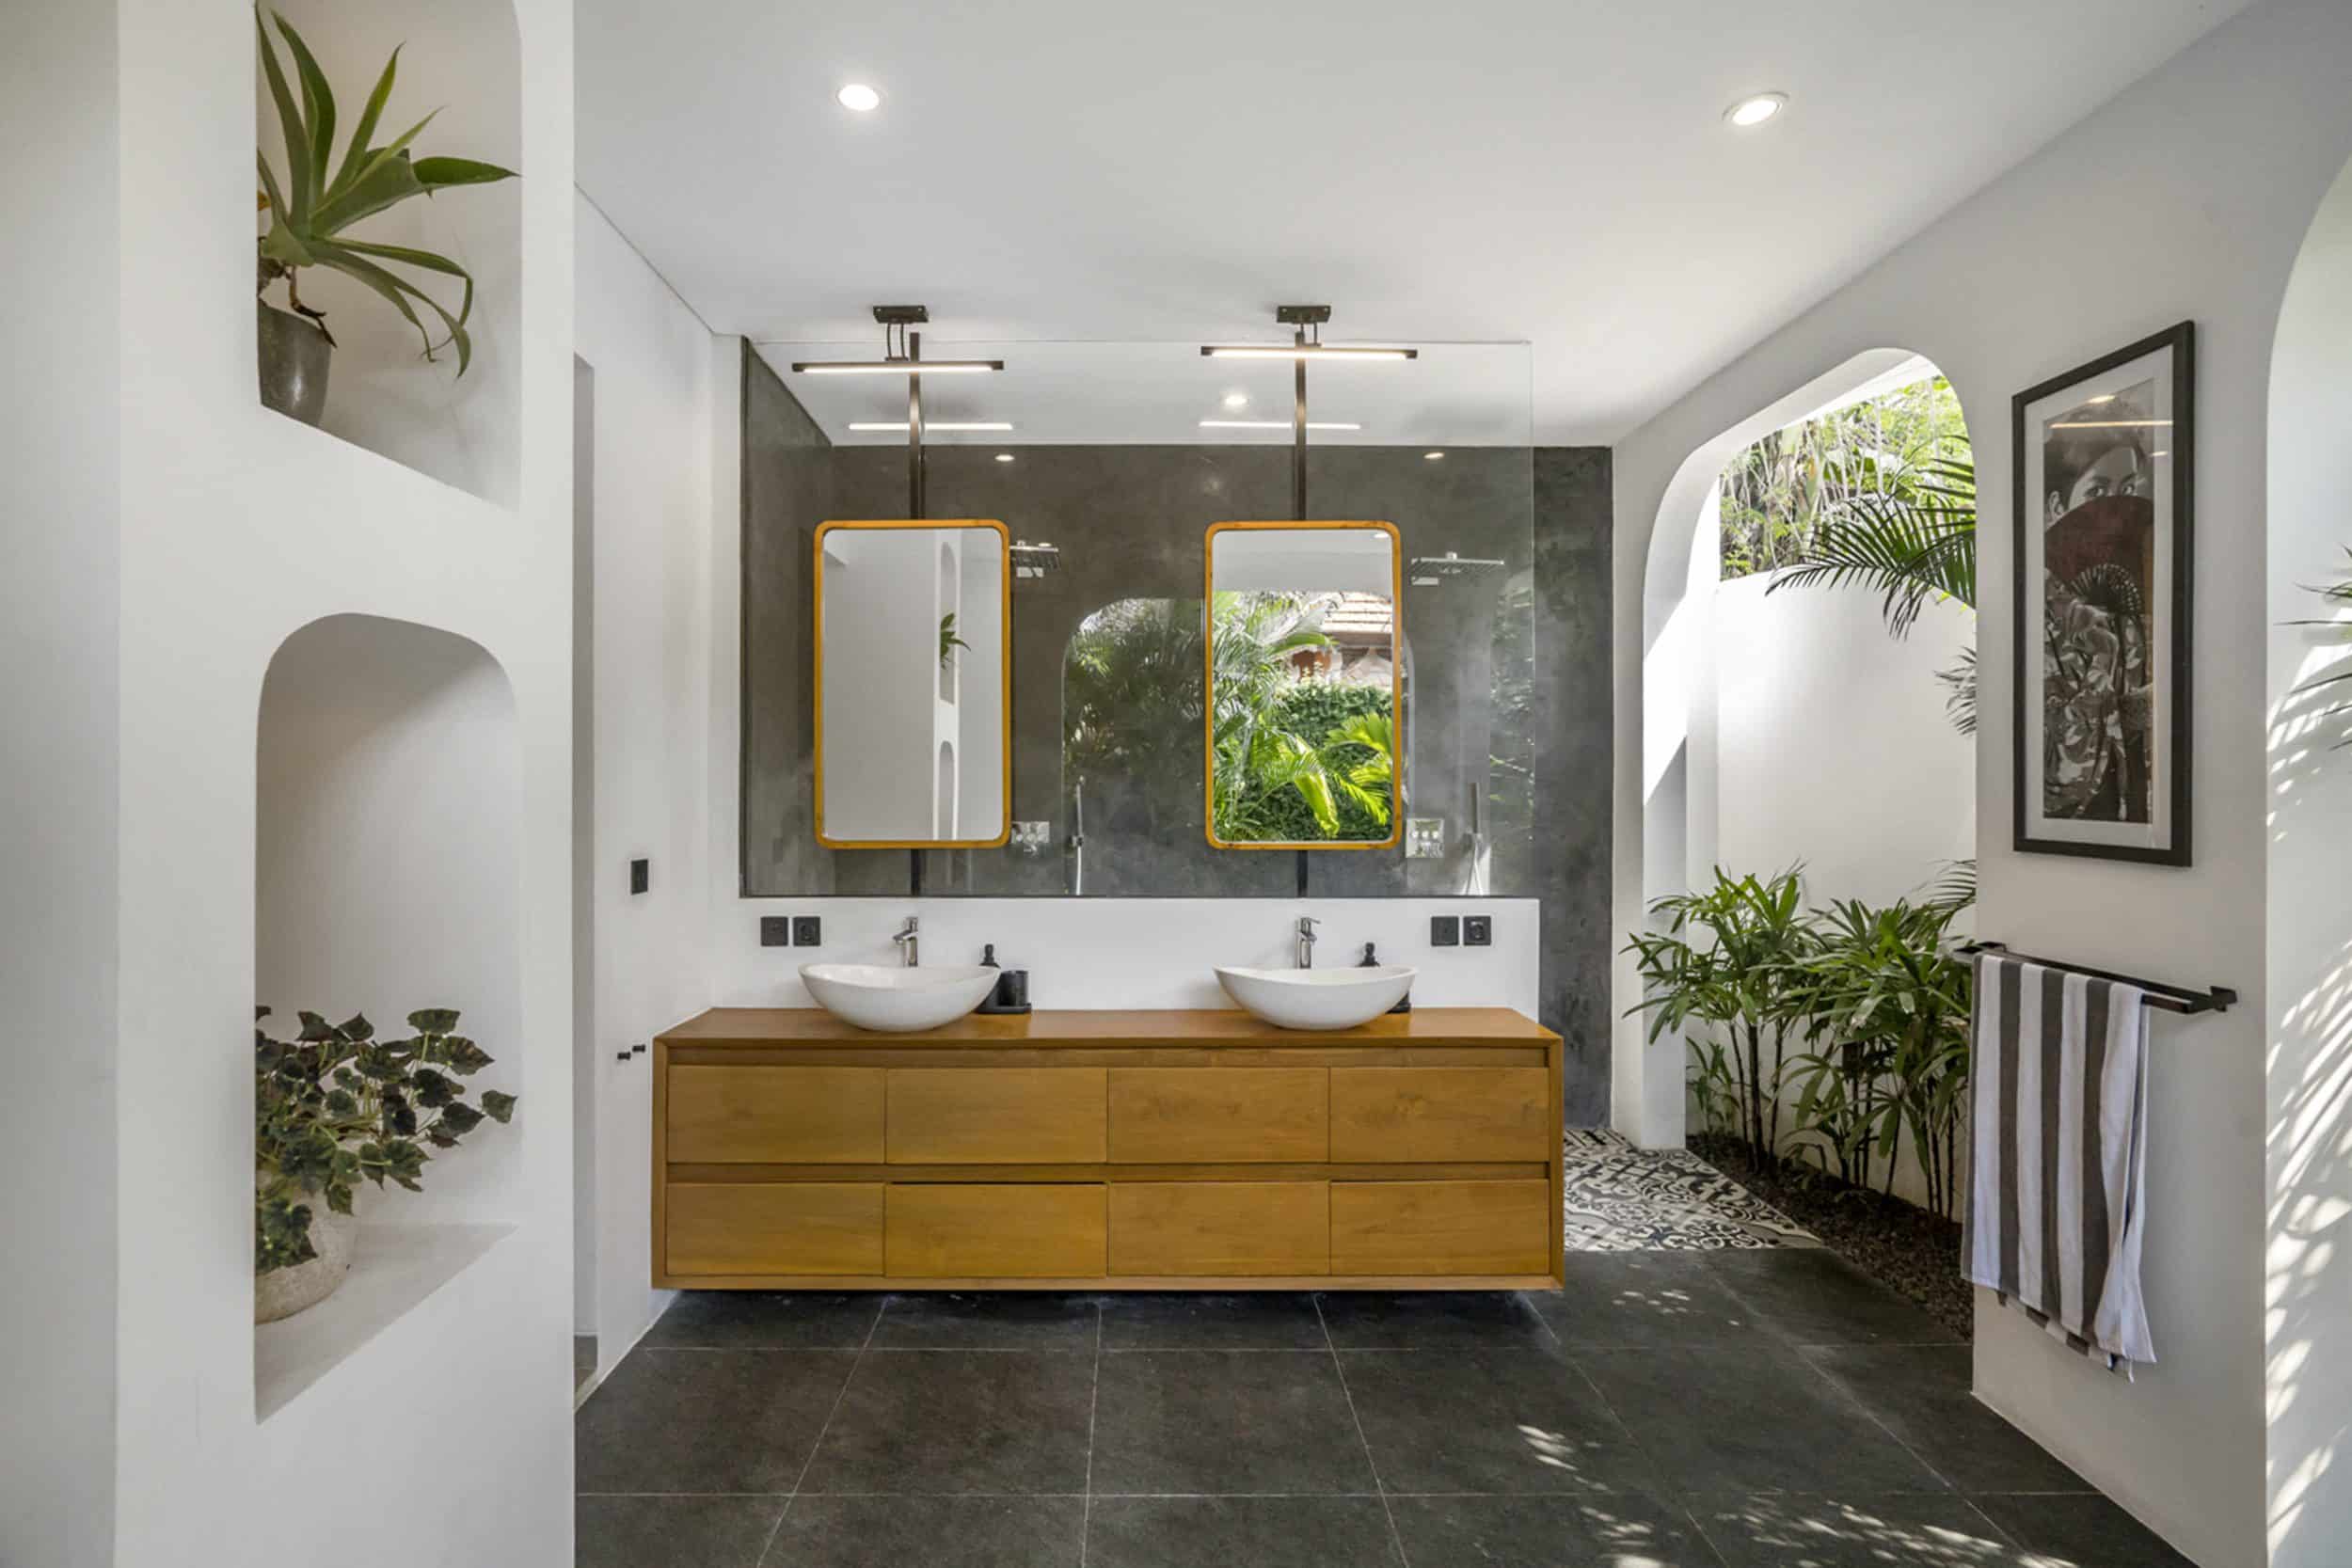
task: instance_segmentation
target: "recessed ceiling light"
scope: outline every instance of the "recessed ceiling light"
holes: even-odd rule
[[[1001,452],[996,454],[994,460],[999,463],[1011,463],[1015,461],[1015,454],[1009,452]]]
[[[1432,451],[1424,453],[1424,461],[1436,461],[1442,460],[1446,455],[1443,451]]]
[[[1225,395],[1221,401],[1225,409],[1237,411],[1248,406],[1250,400],[1247,392],[1233,391]]]
[[[864,84],[852,83],[841,87],[836,96],[839,103],[845,107],[854,112],[863,113],[870,112],[879,106],[881,96],[875,88]]]
[[[1724,112],[1724,119],[1729,125],[1743,129],[1756,127],[1775,118],[1786,106],[1788,101],[1787,93],[1772,91],[1749,96],[1735,103]]]

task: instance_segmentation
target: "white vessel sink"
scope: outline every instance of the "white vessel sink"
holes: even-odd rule
[[[1383,1015],[1407,993],[1418,970],[1405,966],[1375,966],[1326,970],[1216,968],[1215,972],[1225,992],[1244,1009],[1267,1023],[1297,1030],[1335,1030],[1357,1026]]]
[[[801,967],[800,975],[815,1000],[833,1015],[858,1027],[880,1032],[915,1032],[943,1025],[967,1015],[990,995],[1002,971],[984,966],[890,967],[877,965],[815,964]]]

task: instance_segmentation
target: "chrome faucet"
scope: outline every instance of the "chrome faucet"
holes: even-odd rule
[[[913,969],[919,964],[918,930],[919,927],[918,917],[911,915],[906,917],[904,925],[892,940],[900,949],[902,967]]]
[[[1313,917],[1302,915],[1298,919],[1296,927],[1295,954],[1296,967],[1302,970],[1312,969],[1313,948],[1316,939],[1314,929],[1321,923]]]

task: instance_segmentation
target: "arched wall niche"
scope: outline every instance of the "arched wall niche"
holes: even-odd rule
[[[475,283],[469,371],[458,377],[453,348],[426,362],[419,331],[365,284],[322,266],[302,271],[303,304],[325,310],[336,341],[322,429],[434,478],[511,509],[520,501],[524,293],[521,180],[413,198],[354,226],[352,238],[439,253],[467,268]],[[431,112],[436,118],[411,149],[418,156],[458,156],[533,174],[523,163],[521,120],[521,40],[513,0],[390,0],[361,6],[343,0],[276,0],[270,8],[294,26],[317,57],[338,102],[337,160],[386,61],[399,50],[398,79],[374,141],[381,146]],[[258,145],[281,180],[287,176],[283,136],[257,52],[254,68]],[[464,297],[460,280],[392,264],[454,312]],[[272,24],[271,36],[291,82],[294,64]],[[251,28],[243,12],[225,10],[229,24]],[[282,284],[264,296],[275,306],[286,305]],[[432,311],[417,305],[419,317],[441,331]]]
[[[412,623],[345,613],[312,622],[290,635],[272,658],[261,692],[257,763],[255,997],[287,1025],[301,1007],[342,1019],[361,1011],[388,1036],[405,1032],[407,1013],[434,1006],[458,1008],[463,1031],[497,1059],[469,1085],[519,1093],[522,1085],[520,891],[521,749],[514,693],[499,661],[470,640]],[[516,1181],[532,1116],[562,1113],[525,1102],[509,1127],[487,1123],[457,1148],[434,1155],[421,1194],[361,1188],[358,1213],[408,1224],[515,1219]]]

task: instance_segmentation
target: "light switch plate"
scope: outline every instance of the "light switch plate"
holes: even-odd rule
[[[649,889],[649,859],[638,858],[631,861],[629,866],[629,891],[632,895],[645,894]]]
[[[764,947],[778,947],[789,945],[790,938],[790,919],[786,916],[760,916],[759,921],[760,944]]]
[[[1461,944],[1461,917],[1451,915],[1437,915],[1431,917],[1430,944],[1437,947],[1456,946]]]
[[[1444,853],[1445,819],[1441,817],[1410,817],[1407,821],[1406,843],[1406,858],[1442,858]]]

